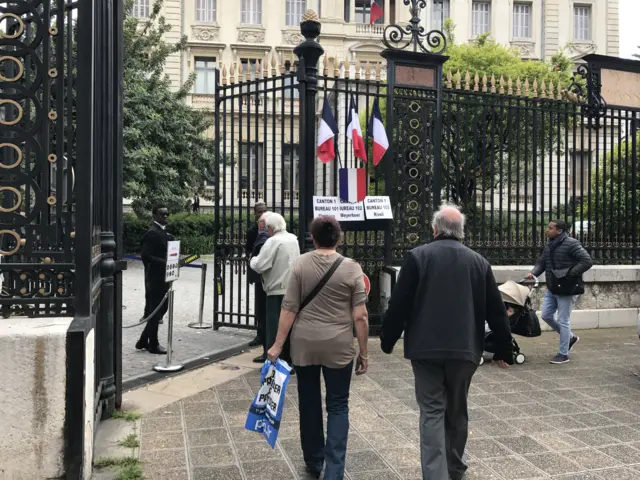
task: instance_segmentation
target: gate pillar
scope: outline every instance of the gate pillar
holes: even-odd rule
[[[449,57],[443,55],[446,48],[446,38],[442,32],[435,30],[427,32],[420,24],[420,11],[425,2],[418,0],[404,0],[405,5],[410,5],[411,20],[408,25],[390,25],[385,28],[382,42],[387,48],[380,54],[387,60],[387,97],[386,124],[391,133],[389,160],[385,165],[385,177],[390,180],[385,183],[386,193],[390,196],[394,212],[394,225],[401,226],[401,231],[386,231],[386,263],[396,263],[403,258],[406,251],[428,241],[431,236],[430,220],[432,211],[439,206],[441,199],[441,124],[442,68]]]
[[[310,233],[310,224],[313,219],[313,206],[312,201],[315,190],[316,132],[316,107],[318,62],[324,51],[323,47],[316,40],[321,30],[321,24],[317,13],[309,9],[304,15],[300,26],[301,32],[305,40],[293,49],[299,60],[297,75],[299,84],[300,98],[299,128],[301,149],[300,164],[300,180],[298,239],[302,253],[313,249]]]

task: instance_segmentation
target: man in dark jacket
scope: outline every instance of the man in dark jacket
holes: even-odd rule
[[[513,364],[512,341],[506,310],[489,264],[484,258],[460,243],[464,236],[464,217],[456,206],[443,205],[434,216],[433,225],[435,240],[431,243],[412,250],[407,254],[382,325],[381,346],[384,353],[390,353],[404,330],[405,357],[411,360],[415,378],[416,397],[420,408],[420,430],[422,475],[425,480],[461,480],[467,469],[463,456],[467,440],[468,424],[467,397],[470,384],[483,352],[486,320],[495,336],[496,348],[494,358],[501,367]]]
[[[168,210],[165,206],[159,205],[152,208],[153,222],[151,227],[144,235],[141,241],[142,251],[141,257],[144,265],[145,275],[145,317],[151,314],[163,300],[165,295],[169,288],[169,283],[165,283],[165,277],[167,250],[168,242],[173,239],[166,229],[168,218]],[[158,330],[160,321],[168,309],[168,302],[164,301],[159,310],[147,322],[139,340],[134,347],[139,350],[146,349],[149,353],[160,354],[166,354],[166,349],[159,345]]]
[[[258,224],[260,218],[267,210],[267,205],[263,202],[257,202],[254,206],[254,217],[255,223],[248,229],[246,237],[245,250],[247,261],[247,276],[249,283],[255,285],[254,306],[254,310],[256,317],[257,336],[249,343],[252,347],[265,344],[265,334],[264,330],[265,326],[266,310],[266,294],[263,290],[260,275],[251,269],[249,265],[249,261],[251,257],[258,254],[253,252],[260,232]]]
[[[560,364],[569,362],[569,352],[580,339],[572,333],[570,325],[570,317],[576,295],[583,294],[582,275],[594,265],[590,256],[577,239],[568,236],[569,226],[564,220],[554,220],[549,223],[546,233],[548,242],[532,271],[526,278],[535,278],[545,272],[547,290],[544,297],[542,311],[542,319],[554,330],[560,335],[559,353],[551,360],[551,364]],[[553,319],[557,311],[557,320]]]

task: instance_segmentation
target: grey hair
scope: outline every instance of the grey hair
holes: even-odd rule
[[[271,228],[274,234],[282,231],[286,231],[286,222],[284,218],[279,214],[274,212],[270,212],[267,216],[265,220],[265,224],[267,228]]]
[[[273,212],[270,211],[265,211],[258,219],[258,221],[264,220],[266,226],[266,220],[268,216]]]
[[[452,203],[443,202],[436,213],[433,214],[432,226],[439,235],[444,235],[453,237],[459,240],[464,240],[465,215],[461,213],[460,207]],[[442,214],[449,209],[454,209],[460,212],[460,218],[450,218],[449,216]]]

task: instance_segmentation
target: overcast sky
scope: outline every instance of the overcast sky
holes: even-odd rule
[[[640,14],[640,0],[620,0],[620,56],[624,58],[630,58],[633,53],[640,53],[640,30],[639,26]]]

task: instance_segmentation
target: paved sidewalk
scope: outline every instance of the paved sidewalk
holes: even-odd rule
[[[210,329],[200,330],[189,328],[187,324],[198,321],[201,277],[201,269],[185,268],[180,270],[180,278],[175,284],[174,331],[174,361],[183,363],[206,357],[210,357],[225,351],[240,348],[248,343],[256,334],[252,331],[222,328],[216,332]],[[152,355],[145,352],[136,351],[134,346],[144,327],[123,328],[123,379],[125,383],[153,374],[152,367],[157,363],[164,360],[164,356]],[[128,260],[128,270],[123,273],[123,287],[124,297],[123,322],[125,326],[137,323],[144,314],[144,274],[141,262]],[[208,266],[203,323],[213,324],[213,265]],[[164,324],[160,326],[159,334],[161,345],[166,346],[168,316],[164,316]]]
[[[489,364],[480,367],[474,378],[470,394],[470,436],[467,451],[471,467],[467,480],[507,480],[553,478],[568,480],[621,480],[640,479],[640,380],[633,373],[640,362],[640,346],[635,329],[583,331],[570,365],[553,366],[547,362],[557,349],[557,337],[549,332],[537,339],[520,341],[528,362],[505,371]],[[154,480],[248,480],[268,478],[281,480],[306,478],[299,443],[297,396],[295,378],[287,397],[283,423],[275,451],[258,435],[243,429],[249,405],[258,387],[259,371],[252,372],[144,415],[141,428],[141,458],[147,478]],[[354,378],[350,404],[350,432],[346,471],[350,480],[420,479],[418,419],[410,364],[402,358],[402,348],[397,348],[392,357],[383,355],[374,339],[370,346],[371,365],[368,375]]]

